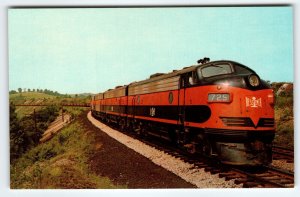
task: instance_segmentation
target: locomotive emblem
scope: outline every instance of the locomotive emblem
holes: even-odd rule
[[[246,107],[251,107],[253,108],[262,107],[262,103],[261,98],[257,98],[253,96],[254,97],[246,97]]]
[[[150,109],[150,116],[153,116],[151,117],[155,116],[155,109],[156,108],[152,107]]]

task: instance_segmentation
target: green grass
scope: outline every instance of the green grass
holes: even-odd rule
[[[70,114],[72,118],[79,116],[80,114],[86,110],[88,110],[88,108],[77,107],[73,107],[67,106],[69,107],[64,107],[65,112],[69,113]]]
[[[10,100],[22,100],[27,99],[25,100],[34,99],[50,99],[55,98],[55,96],[46,94],[45,93],[35,92],[25,92],[21,93],[11,94],[9,96]]]
[[[126,186],[116,186],[106,177],[98,177],[89,170],[88,157],[94,150],[92,133],[83,129],[81,124],[77,120],[65,128],[57,135],[49,141],[43,144],[40,144],[26,153],[12,165],[11,163],[11,188],[16,188],[20,189],[27,188],[73,188],[126,188]]]
[[[22,92],[24,93],[11,94],[9,95],[9,99],[11,103],[18,104],[57,104],[56,97],[51,95],[46,94],[37,92]],[[44,107],[28,106],[30,107],[17,106],[16,109],[17,116],[21,119],[23,117],[27,115],[32,114],[35,109],[37,111]]]

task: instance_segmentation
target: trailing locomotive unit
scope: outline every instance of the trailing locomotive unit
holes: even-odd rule
[[[122,129],[132,130],[144,136],[152,135],[169,140],[178,146],[183,147],[192,153],[198,152],[205,155],[215,155],[219,157],[221,162],[233,165],[256,165],[269,164],[272,159],[272,142],[275,134],[274,123],[274,100],[273,91],[268,84],[249,68],[236,62],[223,60],[210,62],[208,57],[198,61],[199,64],[165,74],[153,74],[149,79],[137,82],[98,94],[92,99],[92,114],[99,117],[104,121],[117,123]]]

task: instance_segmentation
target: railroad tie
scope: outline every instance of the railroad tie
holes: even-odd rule
[[[231,176],[235,175],[235,173],[229,172],[223,172],[219,174],[219,177],[222,178],[227,176]]]
[[[246,182],[247,182],[247,178],[238,178],[234,180],[235,184],[242,184]]]
[[[256,182],[247,182],[243,184],[243,187],[246,188],[258,187],[260,184]]]

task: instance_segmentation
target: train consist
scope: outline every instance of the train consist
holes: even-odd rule
[[[148,79],[112,89],[106,91],[93,96],[91,103],[92,115],[101,121],[115,125],[124,131],[132,131],[143,136],[155,136],[169,141],[175,145],[193,153],[199,153],[209,156],[213,155],[218,157],[222,163],[233,165],[247,165],[252,166],[269,164],[272,160],[272,143],[275,134],[274,121],[274,94],[268,83],[263,80],[251,69],[239,63],[225,60],[209,62],[209,58],[198,60],[198,64],[165,74],[159,73],[152,75]]]

